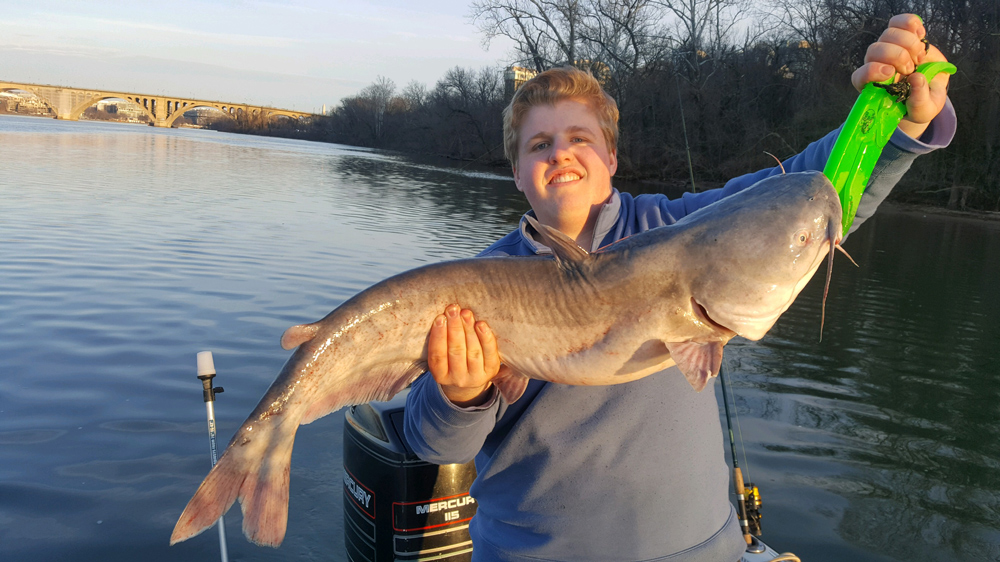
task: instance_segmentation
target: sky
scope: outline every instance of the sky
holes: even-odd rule
[[[0,81],[35,83],[253,104],[311,112],[327,109],[385,75],[401,89],[414,80],[432,88],[448,69],[459,66],[477,69],[509,61],[512,43],[495,39],[488,50],[483,47],[482,36],[468,18],[470,0],[172,0],[165,2],[105,0],[16,0],[3,3],[0,13]]]

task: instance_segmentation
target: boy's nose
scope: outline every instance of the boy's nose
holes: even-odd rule
[[[570,146],[568,143],[554,142],[550,154],[550,161],[553,163],[563,162],[572,159],[572,154],[570,151]]]

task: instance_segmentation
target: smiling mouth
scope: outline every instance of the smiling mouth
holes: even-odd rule
[[[726,327],[712,319],[707,312],[706,308],[699,303],[693,297],[691,298],[692,308],[695,316],[704,323],[714,328],[730,338],[738,335],[734,331]]]
[[[581,176],[579,174],[571,172],[566,172],[557,174],[550,179],[548,183],[551,184],[556,184],[565,183],[581,179]]]

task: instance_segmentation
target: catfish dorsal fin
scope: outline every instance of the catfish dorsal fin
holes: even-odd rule
[[[586,260],[590,254],[575,241],[557,229],[541,224],[534,218],[529,215],[524,215],[531,227],[539,233],[542,238],[542,242],[550,248],[558,260],[567,262],[573,264],[577,264]]]
[[[280,342],[283,349],[290,350],[312,339],[316,334],[319,327],[317,323],[292,326],[287,329],[282,336]]]

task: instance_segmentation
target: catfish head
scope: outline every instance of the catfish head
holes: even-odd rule
[[[710,323],[723,327],[749,340],[760,340],[787,309],[841,239],[841,206],[837,191],[821,172],[800,172],[769,177],[738,193],[725,198],[686,217],[675,226],[685,225],[686,251],[689,259],[701,259],[702,263],[690,284],[694,311]]]

